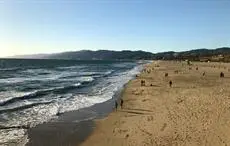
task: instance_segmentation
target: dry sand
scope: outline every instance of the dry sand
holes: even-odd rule
[[[96,127],[94,131],[81,146],[132,146],[183,145],[200,145],[215,146],[230,145],[230,73],[227,68],[230,68],[230,64],[220,63],[193,63],[191,71],[185,62],[172,62],[154,61],[151,65],[147,65],[145,69],[152,69],[151,73],[142,72],[136,79],[129,82],[124,90],[122,97],[124,100],[124,107],[113,112],[107,117],[101,120],[96,121]],[[222,70],[225,74],[225,78],[220,78],[219,75]],[[146,80],[146,86],[141,86],[141,80]],[[168,83],[171,79],[173,83],[171,89]],[[205,70],[207,76],[201,76]],[[166,71],[170,75],[166,78],[165,76]],[[195,69],[198,65],[198,70]]]

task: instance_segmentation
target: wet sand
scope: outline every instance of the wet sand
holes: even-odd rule
[[[92,133],[80,146],[131,146],[184,145],[204,145],[213,146],[230,145],[230,87],[230,73],[227,68],[230,68],[230,64],[221,63],[195,63],[191,66],[189,66],[184,62],[170,62],[156,61],[149,65],[145,68],[152,71],[150,73],[144,72],[139,75],[136,79],[130,81],[124,90],[122,97],[124,101],[123,109],[119,108],[117,112],[113,112],[103,119],[95,121],[96,126],[94,131]],[[220,71],[225,73],[225,78],[220,78]],[[141,80],[145,80],[146,84],[145,86],[141,86]],[[172,87],[169,87],[169,81],[172,80]],[[169,73],[169,77],[165,77],[165,73]],[[202,75],[205,70],[205,76]],[[197,66],[199,70],[195,70]]]
[[[61,115],[59,115],[58,119],[45,123],[38,125],[35,127],[28,130],[28,132],[29,142],[25,145],[28,146],[74,146],[78,145],[84,141],[90,134],[93,130],[95,126],[95,124],[93,120],[94,119],[102,118],[108,115],[113,109],[114,99],[109,100],[103,103],[97,104],[93,106],[75,111],[68,112]]]

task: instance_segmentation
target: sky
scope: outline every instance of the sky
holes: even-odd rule
[[[81,50],[85,49],[90,50],[97,50],[101,49],[112,50],[141,50],[148,51],[153,53],[167,51],[181,51],[200,48],[214,48],[226,46],[230,46],[230,0],[61,0],[0,0],[0,57],[25,54],[50,53]]]

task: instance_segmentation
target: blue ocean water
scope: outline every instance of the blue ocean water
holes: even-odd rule
[[[87,61],[65,60],[38,60],[16,59],[0,59],[0,145],[6,143],[17,141],[21,139],[26,133],[26,129],[22,127],[33,127],[41,123],[46,122],[56,117],[61,113],[91,106],[97,103],[104,102],[112,98],[119,89],[120,89],[141,70],[143,62],[129,61]]]

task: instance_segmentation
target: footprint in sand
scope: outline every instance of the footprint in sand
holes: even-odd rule
[[[152,116],[148,116],[147,119],[147,121],[153,121],[153,117]]]
[[[150,99],[143,99],[142,102],[148,101]]]
[[[118,124],[117,120],[115,123],[114,121],[114,125],[117,125]]]
[[[226,146],[227,146],[227,145],[223,139],[219,136],[218,137],[220,141],[221,142]]]
[[[183,102],[185,100],[181,98],[177,98],[176,103],[179,104]]]
[[[114,128],[113,133],[121,133],[119,134],[124,133],[125,133],[129,130],[126,129]]]
[[[132,94],[136,95],[140,95],[144,92],[143,88],[142,90],[135,89],[137,90],[133,90],[132,93]]]
[[[167,124],[165,122],[163,126],[161,129],[161,131],[164,131],[167,126]]]

